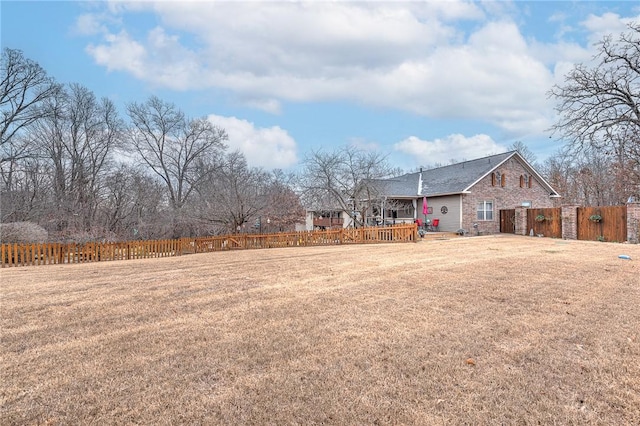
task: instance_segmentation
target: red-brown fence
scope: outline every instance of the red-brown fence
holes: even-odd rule
[[[135,241],[112,243],[65,244],[59,243],[31,244],[0,244],[0,259],[2,267],[80,263],[102,261],[138,259],[177,256],[185,254],[230,250],[304,246],[393,242],[417,242],[417,225],[411,224],[388,227],[378,227],[351,229],[335,229],[323,231],[268,234],[244,234],[197,238],[185,238],[173,240]]]
[[[516,218],[515,209],[501,209],[500,212],[500,233],[508,233],[515,234],[516,230],[516,226],[515,224]]]
[[[72,263],[82,263],[111,260],[123,260],[174,256],[182,254],[182,240],[155,240],[153,241],[134,241],[114,243],[102,243],[72,244],[54,243],[32,244],[1,244],[0,249],[0,259],[3,267],[10,266],[45,265]]]
[[[546,237],[558,238],[562,238],[562,227],[561,208],[533,208],[527,210],[527,226],[526,230],[529,232],[532,228],[535,235],[542,235]]]
[[[627,240],[627,210],[626,206],[602,206],[600,207],[581,207],[577,209],[577,238],[580,240],[591,240],[615,242],[623,242]]]

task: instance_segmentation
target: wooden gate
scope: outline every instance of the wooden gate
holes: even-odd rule
[[[515,234],[515,209],[504,209],[500,211],[500,233],[510,233]]]
[[[623,242],[627,240],[627,211],[626,206],[607,206],[605,207],[582,207],[577,209],[577,238],[580,240],[587,240],[617,242]]]
[[[562,238],[562,229],[561,208],[534,208],[527,210],[527,233],[529,233],[532,228],[535,235],[542,235],[545,237]]]

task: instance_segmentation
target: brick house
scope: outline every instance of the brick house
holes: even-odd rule
[[[516,151],[513,151],[441,167],[407,174],[393,178],[375,181],[382,199],[380,208],[373,210],[367,220],[369,224],[385,224],[402,223],[437,219],[439,231],[456,232],[461,229],[473,233],[491,234],[500,232],[500,210],[521,207],[545,208],[554,206],[553,198],[561,197],[531,165]],[[423,204],[426,196],[428,214],[423,216]]]

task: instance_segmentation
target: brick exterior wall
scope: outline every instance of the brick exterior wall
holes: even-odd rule
[[[468,231],[470,235],[499,233],[500,227],[500,209],[513,209],[521,206],[524,201],[530,201],[533,208],[549,208],[555,206],[548,192],[532,175],[532,188],[520,188],[520,176],[528,173],[524,166],[516,158],[511,158],[496,170],[505,176],[505,187],[501,186],[499,181],[493,187],[491,173],[473,186],[470,194],[463,194],[462,199],[463,206],[462,221],[462,228]],[[477,220],[477,204],[483,201],[493,201],[493,219],[486,221]],[[473,226],[474,222],[478,224],[477,230]]]
[[[528,235],[527,222],[527,208],[520,206],[515,208],[515,231],[516,235]]]
[[[629,243],[638,244],[640,243],[640,202],[636,202],[627,204],[627,240]]]
[[[562,239],[577,239],[577,210],[580,205],[567,205],[561,207],[562,231]]]

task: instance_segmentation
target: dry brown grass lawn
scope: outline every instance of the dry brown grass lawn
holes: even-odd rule
[[[0,272],[1,330],[0,424],[574,424],[640,425],[640,246],[509,236],[493,236],[390,245],[298,248],[204,254],[174,258],[4,269]],[[633,255],[634,261],[617,259],[623,253]]]

